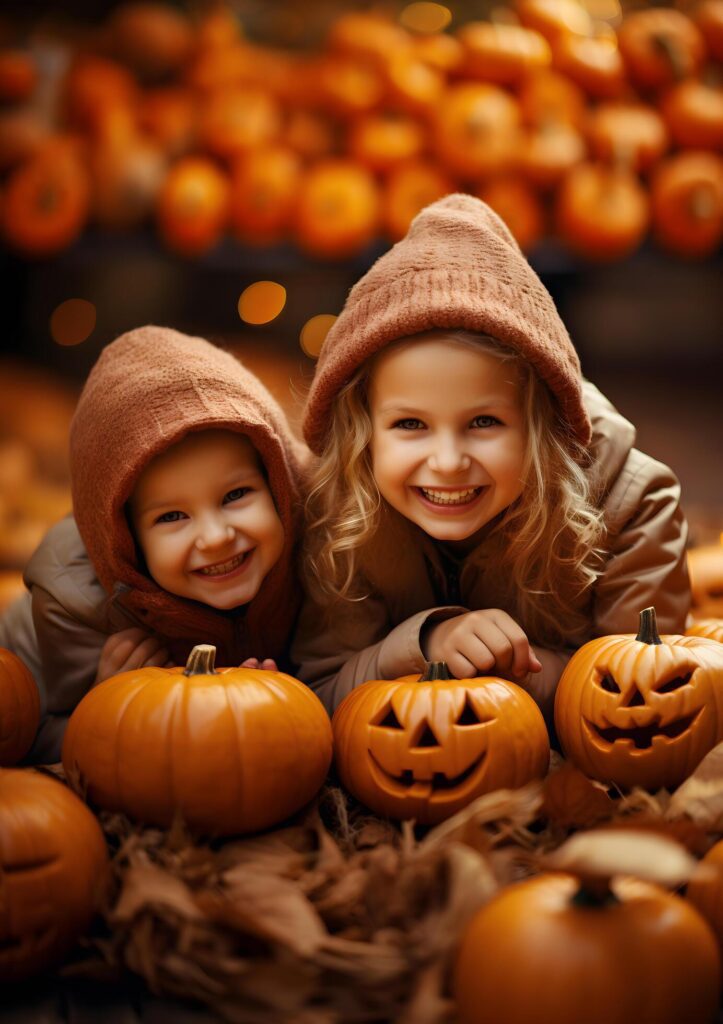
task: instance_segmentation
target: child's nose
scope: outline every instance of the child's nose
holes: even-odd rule
[[[470,457],[466,452],[462,443],[457,438],[443,436],[438,438],[429,457],[428,461],[431,469],[436,472],[446,474],[462,472],[469,468],[471,461]]]
[[[201,550],[218,547],[228,543],[233,540],[235,533],[233,526],[221,517],[213,516],[207,516],[199,521],[199,527],[196,539],[196,546]]]

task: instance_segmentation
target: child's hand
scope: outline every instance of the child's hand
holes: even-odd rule
[[[432,625],[423,640],[423,650],[428,661],[444,661],[455,678],[469,678],[492,673],[518,681],[530,672],[539,672],[542,667],[524,632],[509,614],[499,609],[486,609],[467,613]]]
[[[244,667],[277,672],[278,670],[275,660],[269,658],[261,660],[254,658],[248,658],[243,662],[242,662],[240,667]]]
[[[139,628],[130,628],[109,636],[102,649],[94,685],[118,673],[148,666],[168,666],[170,657],[169,653],[162,638],[148,633]]]

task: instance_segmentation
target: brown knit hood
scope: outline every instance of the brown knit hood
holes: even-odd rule
[[[296,613],[299,587],[295,584],[295,547],[299,537],[304,447],[292,437],[283,412],[261,383],[233,357],[206,341],[161,327],[149,326],[129,332],[106,347],[91,372],[79,400],[69,435],[74,516],[100,583],[142,626],[169,638],[174,658],[181,659],[195,642],[213,643],[218,647],[217,664],[236,664],[247,656],[283,658]],[[286,536],[282,554],[249,606],[225,613],[164,591],[144,570],[126,516],[125,505],[143,468],[156,456],[189,433],[210,428],[231,430],[248,436],[265,466],[271,492]]]
[[[338,392],[365,361],[393,341],[432,329],[460,329],[485,333],[512,347],[529,361],[549,387],[570,430],[583,445],[589,442],[592,428],[583,403],[580,362],[551,297],[526,260],[506,225],[485,203],[467,194],[452,194],[426,207],[414,220],[406,236],[379,259],[351,291],[341,313],[325,339],[307,401],[304,420],[304,435],[313,452],[323,451],[331,407]]]

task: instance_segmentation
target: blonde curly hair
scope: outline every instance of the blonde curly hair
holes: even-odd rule
[[[551,393],[529,363],[510,348],[488,335],[459,330],[444,332],[445,340],[483,351],[517,367],[527,434],[527,449],[523,469],[524,490],[491,527],[488,539],[493,545],[497,564],[505,569],[520,612],[521,625],[536,641],[558,646],[585,628],[587,617],[577,609],[580,595],[593,585],[601,571],[605,529],[590,465],[590,453],[567,432]],[[304,558],[313,596],[325,608],[340,600],[359,601],[367,597],[359,577],[360,552],[378,531],[384,502],[374,479],[370,451],[372,427],[367,396],[374,362],[373,358],[361,367],[339,392],[334,403],[325,446],[312,472],[306,509],[307,523]],[[394,344],[408,344],[440,333],[432,330]]]

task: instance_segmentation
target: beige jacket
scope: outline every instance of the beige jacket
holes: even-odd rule
[[[510,593],[482,545],[459,564],[457,573],[442,557],[438,546],[420,530],[412,534],[405,520],[399,518],[378,545],[363,572],[370,596],[361,602],[342,602],[326,614],[308,598],[302,611],[292,650],[292,659],[300,665],[298,676],[315,690],[331,714],[353,687],[369,679],[392,678],[423,670],[424,658],[420,645],[420,630],[425,623],[482,608],[501,607],[526,628],[517,610],[514,593]],[[591,470],[602,485],[604,516],[608,533],[606,567],[592,589],[579,598],[577,606],[585,615],[589,627],[582,634],[572,637],[569,649],[546,652],[528,629],[528,635],[542,661],[543,671],[531,675],[523,683],[551,722],[555,688],[565,665],[575,647],[594,637],[611,634],[637,632],[638,614],[643,607],[655,605],[661,632],[683,632],[691,599],[685,559],[687,527],[679,505],[680,485],[670,469],[634,448],[635,430],[592,384],[584,383],[585,402],[593,422],[592,450],[595,460]]]

